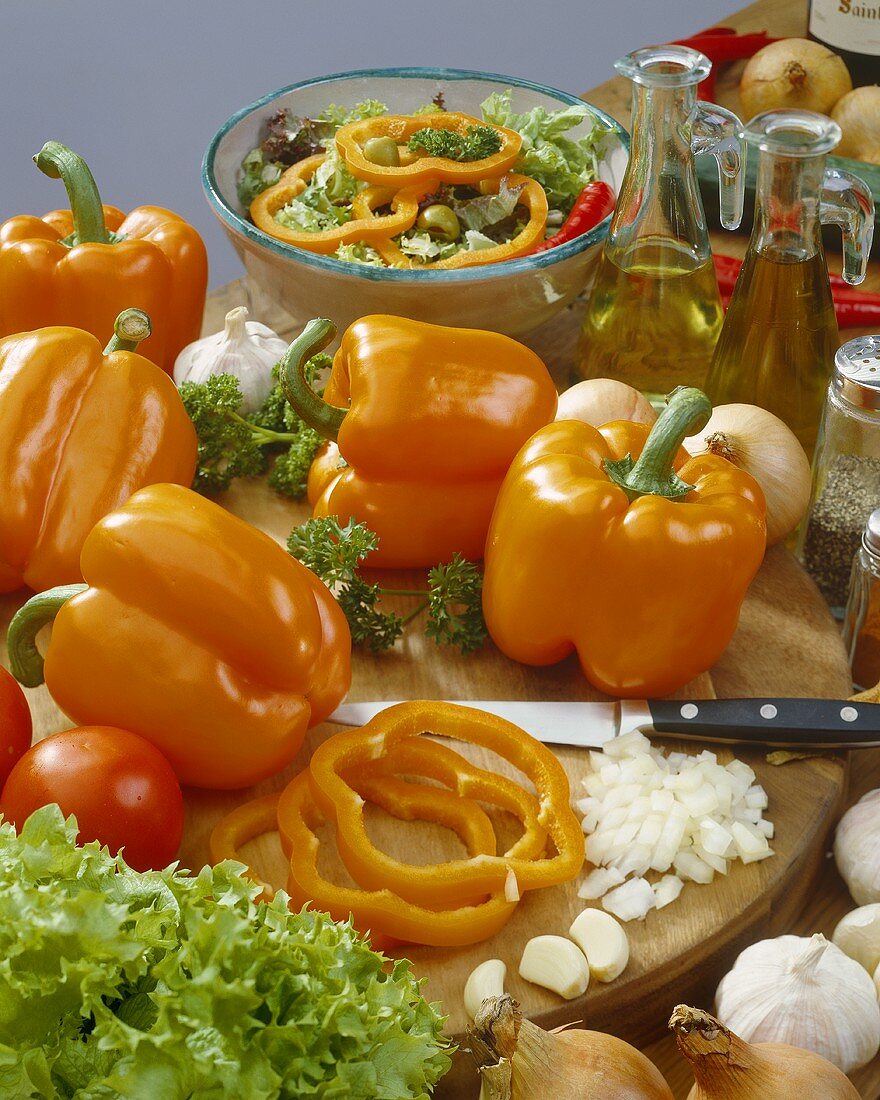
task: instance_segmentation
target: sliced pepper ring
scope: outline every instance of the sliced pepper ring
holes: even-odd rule
[[[367,182],[397,188],[433,179],[451,183],[473,183],[502,174],[513,166],[522,146],[522,136],[516,131],[492,124],[491,128],[499,134],[502,143],[499,151],[491,156],[471,161],[459,161],[444,157],[422,156],[410,163],[393,166],[382,166],[366,159],[362,146],[371,138],[388,137],[404,148],[414,133],[425,128],[451,130],[465,136],[469,127],[488,125],[480,120],[462,113],[445,111],[432,114],[408,115],[384,115],[356,121],[341,127],[336,134],[336,145],[352,175]]]
[[[372,246],[389,266],[409,269],[442,270],[479,266],[515,258],[529,253],[535,245],[544,240],[548,210],[547,197],[543,187],[528,176],[512,173],[506,177],[509,187],[522,186],[516,202],[529,210],[529,221],[517,235],[509,241],[486,249],[462,250],[437,262],[421,264],[406,255],[390,236],[372,241]],[[352,209],[358,203],[358,217],[366,219],[372,210],[387,203],[388,189],[368,188],[355,198]],[[501,180],[486,181],[486,193],[497,193]],[[419,198],[435,189],[429,186]]]
[[[371,215],[367,218],[356,217],[342,225],[312,232],[291,229],[278,223],[275,214],[300,194],[325,158],[324,153],[300,161],[286,170],[278,182],[259,194],[251,203],[250,214],[255,225],[268,235],[311,252],[331,255],[340,245],[361,241],[368,243],[402,232],[414,224],[418,214],[418,201],[403,191],[397,193],[389,200],[393,213],[379,216]]]
[[[390,706],[362,728],[338,733],[315,749],[306,775],[318,808],[336,827],[340,853],[355,851],[358,865],[370,864],[370,878],[415,905],[455,905],[480,893],[493,893],[504,889],[510,871],[515,875],[519,892],[568,881],[576,876],[584,861],[583,832],[570,806],[570,787],[564,768],[550,750],[513,724],[475,708],[433,701],[417,701]],[[402,862],[376,848],[366,832],[362,801],[344,779],[344,773],[382,756],[397,744],[425,733],[453,738],[492,750],[524,773],[535,786],[539,807],[538,822],[546,829],[557,850],[555,856],[531,860],[509,855],[452,860],[425,866]]]
[[[246,868],[245,875],[262,887],[261,899],[270,900],[274,895],[275,889],[263,880],[241,855],[240,850],[245,843],[278,828],[278,812],[279,794],[274,792],[238,806],[216,823],[210,835],[209,848],[212,865],[228,859],[244,864]]]
[[[352,919],[356,928],[376,928],[400,940],[433,946],[461,946],[479,942],[496,934],[512,916],[517,903],[506,900],[503,890],[495,892],[481,904],[437,910],[412,904],[390,890],[370,891],[338,886],[323,878],[317,867],[319,843],[316,831],[325,820],[311,793],[307,770],[295,778],[284,791],[283,826],[295,855],[290,864],[287,891],[293,903],[298,906],[306,905],[326,911],[336,920]]]

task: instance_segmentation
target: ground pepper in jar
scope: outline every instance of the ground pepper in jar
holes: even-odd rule
[[[851,664],[853,682],[859,688],[869,688],[880,682],[880,508],[876,508],[872,513],[865,527],[859,548],[853,560],[849,596],[844,617],[843,639]]]

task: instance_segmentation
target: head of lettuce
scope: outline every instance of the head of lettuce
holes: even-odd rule
[[[345,1098],[352,1100],[423,1100],[450,1065],[439,1009],[424,1000],[405,960],[388,965],[351,927],[314,912],[291,913],[282,894],[269,904],[255,902],[260,889],[243,877],[239,864],[224,863],[191,876],[174,869],[137,873],[94,843],[77,848],[75,819],[64,820],[56,805],[37,810],[17,836],[11,824],[0,824],[0,1095],[6,1098],[214,1100],[230,1096],[246,1098]]]

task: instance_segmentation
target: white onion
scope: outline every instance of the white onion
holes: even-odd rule
[[[586,859],[595,865],[581,885],[578,896],[591,900],[601,898],[603,907],[622,920],[643,919],[651,908],[663,908],[677,898],[685,881],[709,884],[716,874],[726,874],[735,859],[749,864],[773,855],[768,842],[774,827],[762,817],[769,800],[750,767],[737,759],[721,766],[713,752],[662,754],[637,730],[607,743],[603,751],[589,753],[591,771],[582,782],[587,795],[575,803],[584,817]],[[647,876],[664,876],[652,884]]]
[[[810,463],[799,441],[789,427],[772,413],[757,406],[742,404],[716,406],[704,430],[699,435],[686,438],[683,445],[692,456],[710,452],[724,458],[751,475],[763,491],[767,507],[767,544],[772,545],[787,537],[800,523],[809,503],[811,483]]]
[[[740,96],[743,119],[748,120],[760,112],[784,108],[793,108],[828,113],[837,101],[852,88],[852,80],[845,64],[840,56],[818,42],[797,38],[780,39],[762,48],[748,62],[741,77]]]
[[[618,420],[630,421],[650,425],[656,421],[657,415],[647,398],[638,390],[619,380],[604,378],[586,380],[576,384],[560,395],[555,420],[578,420],[596,427]]]

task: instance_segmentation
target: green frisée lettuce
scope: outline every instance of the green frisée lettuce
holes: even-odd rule
[[[459,221],[465,229],[481,231],[506,219],[514,212],[522,189],[522,185],[510,187],[505,176],[501,181],[497,194],[483,195],[462,201],[452,201],[451,206]]]
[[[139,873],[94,843],[77,848],[75,819],[64,820],[56,805],[35,812],[17,837],[10,824],[0,824],[0,1093],[15,1100],[33,1098],[209,1100],[228,1096],[338,1100],[425,1100],[451,1063],[437,1006],[425,1002],[405,960],[388,964],[347,924],[334,923],[325,913],[290,913],[283,893],[267,904],[255,901],[260,888],[242,876],[242,865],[226,862],[192,876],[172,869]]]
[[[508,90],[490,95],[481,105],[483,121],[515,130],[523,136],[523,144],[516,166],[517,171],[538,181],[546,190],[549,207],[567,214],[583,188],[597,177],[598,162],[604,138],[609,131],[593,114],[587,105],[571,105],[551,112],[539,105],[525,113],[515,113],[511,106],[512,92]],[[587,135],[574,139],[566,136],[568,132],[586,120],[592,120],[592,129]]]

